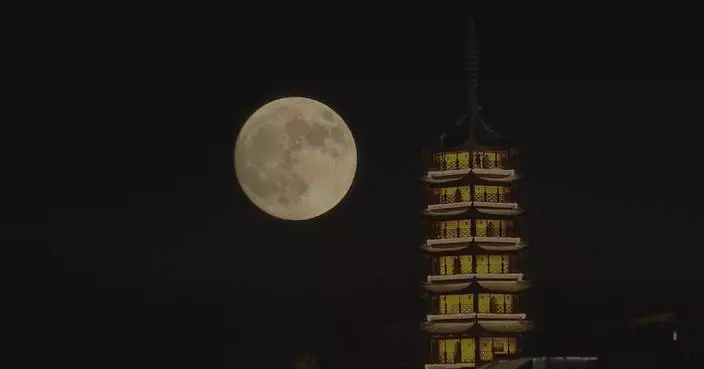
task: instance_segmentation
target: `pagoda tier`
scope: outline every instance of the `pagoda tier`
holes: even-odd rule
[[[510,150],[498,150],[494,148],[484,148],[480,149],[459,149],[451,151],[436,152],[428,156],[432,156],[432,161],[425,167],[429,168],[421,180],[429,184],[444,184],[471,179],[471,180],[498,184],[503,183],[512,183],[520,179],[520,175],[513,169],[509,168],[513,161],[509,156]]]

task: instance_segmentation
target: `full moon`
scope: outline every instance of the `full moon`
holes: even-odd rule
[[[277,218],[289,220],[306,220],[322,215],[338,204],[349,190],[355,175],[357,163],[357,152],[353,135],[344,121],[333,109],[316,100],[300,97],[287,97],[272,101],[262,106],[247,119],[235,142],[234,155],[235,171],[237,179],[247,197],[260,209]]]

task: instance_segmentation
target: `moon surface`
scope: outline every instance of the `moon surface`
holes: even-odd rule
[[[289,220],[306,220],[322,215],[338,204],[349,190],[354,179],[357,165],[357,151],[353,135],[344,121],[333,109],[316,100],[300,97],[286,97],[269,102],[261,107],[247,119],[240,132],[235,143],[234,155],[235,171],[237,179],[247,197],[260,209],[277,218]]]

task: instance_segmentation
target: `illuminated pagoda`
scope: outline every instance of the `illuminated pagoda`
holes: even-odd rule
[[[442,135],[436,148],[425,152],[426,170],[422,179],[427,189],[427,201],[424,210],[425,239],[421,247],[428,273],[426,280],[422,284],[422,294],[430,303],[430,310],[421,326],[429,338],[429,354],[425,365],[427,369],[481,368],[500,360],[508,367],[515,368],[528,362],[529,358],[521,358],[522,337],[531,329],[531,323],[522,309],[521,296],[529,286],[521,267],[521,252],[526,246],[517,223],[518,217],[523,213],[512,192],[512,185],[520,178],[513,166],[517,152],[481,119],[477,97],[478,63],[473,23],[470,27],[468,106],[467,112],[453,129],[463,132],[457,146],[446,143],[453,138],[451,132]]]

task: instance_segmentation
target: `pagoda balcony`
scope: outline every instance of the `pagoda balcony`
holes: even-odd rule
[[[471,296],[472,299],[464,303],[461,298],[457,298],[456,303],[441,303],[437,305],[434,313],[426,315],[426,321],[430,322],[439,321],[448,321],[482,319],[495,320],[521,320],[526,319],[526,314],[519,313],[522,309],[518,296],[510,294],[494,294],[489,303],[484,305],[480,303],[478,307],[474,305],[477,294],[461,295],[462,296]],[[445,295],[446,299],[453,295]],[[510,304],[503,301],[510,301]],[[480,311],[476,312],[477,308]]]
[[[510,169],[514,163],[510,154],[509,150],[453,150],[455,151],[437,152],[424,156],[424,165],[431,170],[439,171],[472,169]]]
[[[508,151],[504,150],[493,151],[465,150],[445,152],[437,152],[426,158],[425,167],[429,169],[424,178],[425,181],[431,183],[441,183],[454,181],[465,177],[472,174],[484,180],[498,182],[511,182],[519,178],[515,171],[511,169],[512,163]]]

